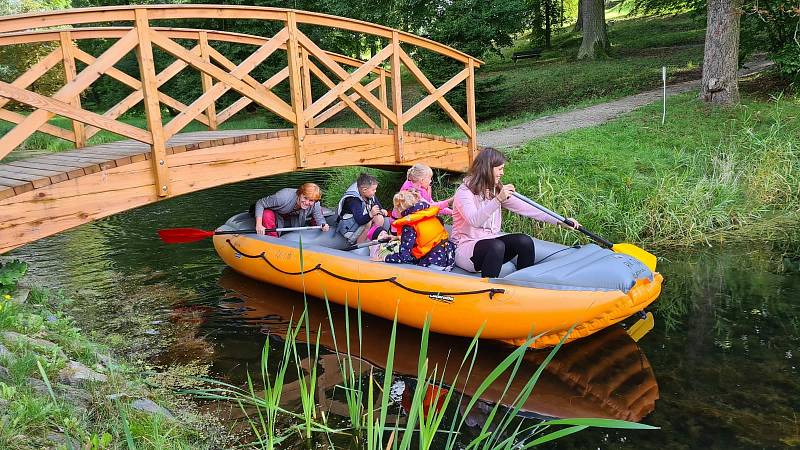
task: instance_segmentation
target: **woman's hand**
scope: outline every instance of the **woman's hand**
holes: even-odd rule
[[[322,232],[326,232],[330,230],[330,226],[326,223],[321,226],[321,230]]]
[[[502,203],[509,199],[514,192],[515,192],[515,188],[513,184],[506,184],[502,186],[500,191],[497,195],[498,200]]]
[[[578,229],[582,226],[576,219],[572,218],[567,218],[566,221],[572,223],[571,227],[565,223],[562,225],[566,228],[572,228],[577,230]]]
[[[261,220],[257,220],[255,225],[256,233],[259,235],[264,235],[266,229],[261,222]]]

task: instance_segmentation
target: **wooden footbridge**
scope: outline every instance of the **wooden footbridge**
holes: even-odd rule
[[[222,5],[158,5],[83,9],[0,17],[0,47],[21,45],[46,50],[43,57],[13,80],[0,79],[0,123],[11,122],[0,137],[0,254],[24,244],[103,217],[170,197],[243,180],[303,169],[350,165],[403,166],[422,161],[435,168],[464,171],[476,151],[474,71],[482,62],[451,48],[398,30],[349,19],[296,10]],[[356,37],[367,36],[382,46],[365,61],[322,50],[310,37],[315,28],[342,30]],[[467,137],[462,141],[403,130],[408,121],[436,102]],[[81,94],[101,77],[111,77],[133,92],[104,113],[81,107]],[[279,29],[270,37],[192,28],[175,28],[175,24],[199,19],[223,24],[225,20],[264,21],[264,29]],[[439,87],[432,84],[411,56],[418,50],[457,62],[463,69]],[[288,125],[286,129],[219,130],[220,126],[246,107],[276,116]],[[187,105],[165,92],[167,82],[185,69],[198,71],[203,93]],[[36,132],[74,143],[74,150],[29,157],[19,149]],[[404,108],[401,66],[421,85],[426,95],[410,108]],[[364,128],[324,128],[323,124],[346,108],[366,124]],[[49,94],[35,92],[36,81],[52,69],[63,76],[63,87]],[[464,82],[466,91],[466,119],[443,96]],[[270,57],[281,58],[278,68],[261,81],[249,75]],[[146,118],[146,129],[120,119],[140,102]],[[108,49],[95,56],[82,49],[82,42],[103,39]],[[119,136],[119,141],[90,146],[92,139],[101,129]],[[133,51],[138,71],[124,71],[114,66]],[[157,71],[153,50],[170,55],[174,62]],[[215,48],[239,47],[240,62]],[[200,122],[208,131],[183,132],[191,122]],[[217,110],[232,91],[239,98]],[[57,116],[69,119],[70,129],[51,119]],[[163,106],[177,112],[173,117],[162,117]]]

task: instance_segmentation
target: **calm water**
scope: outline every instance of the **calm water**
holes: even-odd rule
[[[653,309],[657,327],[636,345],[619,326],[563,348],[544,372],[522,414],[525,418],[595,416],[633,419],[661,427],[660,431],[620,432],[588,431],[557,441],[551,448],[622,448],[626,449],[717,448],[785,448],[800,445],[800,381],[797,358],[800,354],[800,251],[795,248],[785,255],[771,249],[739,248],[668,254],[658,267],[666,277],[665,291]],[[211,375],[241,384],[248,370],[256,372],[265,338],[280,346],[290,317],[303,308],[302,296],[250,280],[224,268],[209,241],[166,247],[156,238],[156,229],[190,226],[211,230],[267,192],[308,181],[325,182],[329,173],[316,171],[233,185],[190,195],[122,214],[22,247],[11,254],[29,262],[32,275],[42,285],[59,288],[76,300],[72,310],[83,329],[100,332],[138,357],[163,365],[196,360],[211,366]],[[364,316],[362,356],[365,369],[384,365],[391,323]],[[408,393],[414,385],[420,331],[400,327],[395,366],[399,389],[405,383]],[[320,383],[328,410],[345,413],[333,386],[342,381],[335,376],[335,354],[322,350]],[[473,381],[461,389],[467,396],[510,349],[500,344],[482,342]],[[431,362],[459,361],[469,341],[436,335],[429,349]],[[465,421],[476,434],[488,409],[501,397],[493,387]],[[309,310],[313,330],[322,325],[321,343],[332,348],[325,307],[311,299]],[[546,353],[529,352],[519,370],[524,379],[535,371]],[[345,311],[334,307],[333,316],[337,337],[343,335]],[[299,400],[288,397],[288,405],[299,407]],[[522,386],[512,382],[511,393]]]

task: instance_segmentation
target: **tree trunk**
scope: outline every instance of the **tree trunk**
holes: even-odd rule
[[[722,105],[731,105],[739,102],[738,78],[737,74],[740,30],[741,0],[707,0],[707,27],[705,43],[701,91],[700,97],[706,102]]]
[[[582,7],[582,30],[583,38],[581,46],[578,52],[578,59],[593,59],[606,55],[609,48],[609,44],[605,20],[605,9],[604,0],[579,0]]]
[[[549,49],[551,46],[551,37],[552,31],[551,27],[552,13],[552,0],[545,0],[545,47]]]
[[[582,29],[583,24],[582,21],[582,9],[583,9],[581,0],[579,0],[578,3],[578,7],[576,23],[573,29],[574,32],[580,32]]]

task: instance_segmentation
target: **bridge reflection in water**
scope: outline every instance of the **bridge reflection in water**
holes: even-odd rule
[[[521,416],[542,418],[605,418],[639,421],[654,410],[659,391],[653,371],[646,357],[622,327],[615,326],[562,347],[542,373],[531,395],[521,409]],[[302,296],[294,292],[258,282],[226,269],[218,283],[228,291],[229,301],[220,305],[226,310],[222,315],[234,326],[261,327],[262,333],[282,338],[286,336],[290,319],[299,317],[304,307]],[[308,298],[309,329],[312,344],[319,330],[319,342],[322,347],[318,371],[318,400],[325,411],[347,417],[347,406],[334,398],[334,387],[343,383],[334,351],[333,332],[340,350],[345,344],[347,331],[345,323],[346,308],[331,303],[330,319],[322,299]],[[391,336],[391,322],[365,314],[361,317],[363,334],[359,340],[356,313],[350,310],[350,342],[352,355],[361,355],[361,376],[367,377],[371,369],[384,370]],[[470,416],[497,402],[508,407],[548,355],[548,351],[528,351],[504,396],[503,391],[508,381],[509,370],[501,376],[480,396],[480,401]],[[460,363],[469,349],[470,339],[433,334],[429,339],[427,352],[429,368],[438,367],[439,375],[445,366],[444,383],[452,387]],[[467,382],[462,372],[453,388],[470,397],[486,378],[514,348],[499,342],[480,340],[477,358]],[[398,325],[393,370],[396,377],[408,379],[416,377],[421,337],[421,330]],[[236,365],[244,359],[258,365],[264,339],[253,339],[235,342]],[[288,408],[300,407],[299,390],[295,381],[285,386],[283,401]],[[225,347],[216,357],[218,366],[225,367]],[[305,339],[305,330],[301,330],[297,339]],[[467,423],[477,423],[481,421],[472,417]],[[256,365],[248,369],[255,375]],[[309,362],[306,358],[303,362],[305,370]]]

